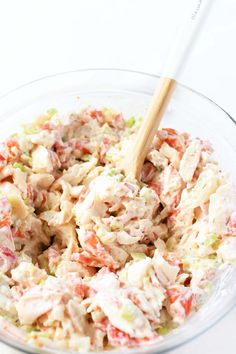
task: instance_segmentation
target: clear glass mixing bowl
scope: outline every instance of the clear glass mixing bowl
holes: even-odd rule
[[[145,111],[158,80],[158,76],[137,72],[109,69],[93,69],[64,73],[44,78],[25,85],[7,94],[0,99],[0,118],[1,124],[0,139],[15,131],[20,123],[31,120],[51,107],[55,107],[60,111],[78,110],[82,107],[92,105],[96,107],[107,106],[123,112],[127,115],[142,115]],[[162,125],[175,128],[180,131],[187,131],[193,136],[198,136],[211,141],[223,170],[228,171],[236,181],[236,124],[232,117],[216,104],[202,95],[182,85],[177,85],[171,103],[164,117]],[[198,312],[190,317],[188,321],[174,332],[166,336],[163,340],[149,346],[132,349],[122,350],[122,354],[164,353],[194,338],[211,327],[231,309],[236,302],[236,267],[221,275],[220,279],[216,283],[212,293]],[[10,330],[5,327],[4,321],[0,325],[0,339],[5,343],[26,353],[66,353],[65,350],[41,349],[31,347],[23,342]]]

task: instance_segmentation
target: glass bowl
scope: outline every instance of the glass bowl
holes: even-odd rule
[[[148,105],[150,98],[159,79],[157,76],[133,71],[106,69],[90,69],[59,74],[47,77],[30,83],[8,93],[0,98],[0,118],[1,124],[0,139],[1,139],[16,131],[20,123],[32,120],[36,116],[44,112],[51,107],[55,107],[61,112],[65,111],[78,110],[82,107],[92,105],[97,108],[107,106],[123,112],[127,115],[143,115]],[[183,85],[177,85],[170,104],[161,126],[172,127],[180,131],[188,131],[193,137],[197,136],[212,141],[216,156],[224,171],[228,171],[236,181],[236,166],[235,162],[236,148],[236,124],[232,117],[216,104],[209,99]],[[122,349],[122,353],[127,354],[161,353],[166,352],[194,338],[211,327],[231,309],[236,302],[236,267],[224,272],[214,285],[214,290],[199,311],[188,319],[186,323],[160,341],[144,347],[132,349]],[[33,348],[17,337],[12,330],[6,327],[4,320],[0,324],[0,340],[12,347],[16,348],[23,352],[30,353],[67,353],[58,349],[44,348]]]

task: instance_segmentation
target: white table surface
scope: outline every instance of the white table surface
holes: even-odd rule
[[[121,0],[117,1],[107,0],[9,0],[1,3],[0,18],[0,95],[22,84],[40,77],[54,73],[84,68],[99,67],[111,67],[138,70],[154,73],[160,73],[170,44],[174,37],[177,29],[183,20],[191,0]],[[208,96],[220,105],[234,117],[236,117],[236,105],[235,92],[236,72],[235,68],[236,58],[235,40],[236,36],[236,0],[212,0],[214,3],[210,14],[191,54],[188,63],[179,80],[190,87]],[[235,332],[236,308],[213,328],[195,340],[175,350],[172,354],[219,354],[223,352],[227,354],[236,354]],[[14,354],[18,352],[0,343],[0,353],[9,354]]]

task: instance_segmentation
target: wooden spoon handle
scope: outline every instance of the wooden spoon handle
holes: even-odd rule
[[[142,166],[149,148],[159,125],[166,106],[170,97],[171,92],[178,74],[188,55],[191,46],[194,42],[195,35],[209,9],[214,0],[192,0],[191,6],[191,10],[180,34],[177,38],[175,45],[173,45],[172,49],[167,59],[165,67],[163,71],[162,77],[151,101],[149,108],[138,132],[134,148],[132,153],[130,162],[125,171],[133,178],[139,179]]]
[[[170,78],[162,77],[156,89],[152,98],[149,108],[143,121],[139,129],[136,139],[136,145],[132,157],[132,161],[130,165],[129,175],[133,178],[139,179],[144,160],[147,154],[148,150],[155,135],[163,114],[167,105],[173,88],[176,80]]]

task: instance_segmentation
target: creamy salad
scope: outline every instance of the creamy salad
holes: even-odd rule
[[[144,164],[140,182],[125,175],[122,164],[132,150],[135,136],[142,118],[134,117],[124,119],[123,115],[106,108],[99,110],[87,108],[77,113],[59,115],[53,108],[32,123],[24,125],[21,133],[10,136],[0,147],[0,315],[17,337],[22,338],[32,345],[51,347],[76,351],[98,351],[115,348],[141,346],[160,339],[181,324],[198,309],[206,293],[210,291],[212,282],[222,268],[236,264],[236,214],[235,191],[229,177],[223,173],[214,158],[210,143],[169,128],[163,128],[157,132]]]

